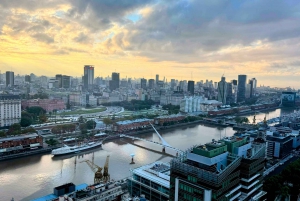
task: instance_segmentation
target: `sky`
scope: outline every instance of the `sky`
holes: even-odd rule
[[[121,78],[130,77],[154,78],[156,73],[162,77],[186,80],[192,79],[196,81],[210,79],[218,81],[223,74],[227,80],[236,79],[238,74],[247,74],[249,79],[253,77],[257,78],[259,84],[281,87],[289,86],[300,89],[300,0],[253,0],[249,1],[233,0],[63,0],[0,0],[0,69],[2,73],[10,70],[18,74],[31,74],[53,76],[57,74],[64,74],[78,77],[83,75],[83,65],[95,65],[95,76],[105,77],[116,71],[120,73]]]

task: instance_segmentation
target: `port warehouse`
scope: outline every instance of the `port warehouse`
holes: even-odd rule
[[[35,149],[43,147],[43,139],[40,135],[33,133],[35,134],[30,134],[13,137],[4,138],[0,138],[0,155],[4,155],[14,153],[21,152],[33,149]]]
[[[245,106],[229,108],[225,108],[217,110],[208,111],[208,116],[212,116],[225,115],[237,113],[237,112],[240,113],[252,111],[265,109],[272,108],[279,106],[279,103],[268,103],[266,104],[258,104],[250,106]]]

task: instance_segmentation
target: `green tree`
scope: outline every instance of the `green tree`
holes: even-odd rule
[[[105,118],[102,120],[103,122],[106,126],[106,128],[108,124],[109,125],[113,123],[113,121],[109,118]]]
[[[0,137],[6,137],[6,132],[2,131],[0,131]]]
[[[53,146],[57,145],[58,143],[58,141],[54,139],[51,138],[51,139],[45,141],[48,145]]]
[[[27,117],[21,117],[21,119],[20,123],[21,127],[27,127],[31,125],[32,123],[32,119]]]
[[[9,134],[12,135],[10,134],[16,135],[21,133],[21,125],[17,123],[13,124],[12,124],[9,129],[7,133],[8,134]]]
[[[46,113],[46,109],[45,111],[42,107],[36,106],[31,107],[27,108],[27,112],[33,114],[37,116],[41,114],[45,114]]]
[[[86,128],[89,129],[94,129],[96,125],[96,122],[92,120],[90,120],[86,122]]]
[[[81,115],[78,119],[79,124],[80,123],[84,123],[85,122],[83,117]]]
[[[46,115],[44,114],[40,115],[39,116],[39,120],[42,124],[43,123],[47,122],[48,119]]]

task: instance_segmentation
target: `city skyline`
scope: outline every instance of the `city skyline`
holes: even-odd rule
[[[229,79],[236,79],[237,74],[246,74],[250,77],[256,77],[261,83],[275,87],[289,87],[300,88],[298,81],[300,63],[298,58],[299,46],[299,17],[297,13],[300,3],[294,0],[282,1],[268,1],[250,2],[228,1],[201,2],[195,1],[123,1],[119,2],[101,1],[71,1],[67,0],[39,1],[33,1],[27,2],[19,0],[7,1],[0,1],[1,18],[0,23],[1,56],[0,67],[2,73],[6,71],[14,71],[15,75],[33,73],[37,75],[48,75],[63,74],[77,77],[82,76],[82,66],[86,64],[93,64],[95,68],[95,77],[100,76],[104,77],[114,71],[119,72],[121,76],[134,77],[155,78],[155,74],[181,80],[190,80],[192,75],[194,80],[208,79],[213,80],[219,80],[223,73]]]

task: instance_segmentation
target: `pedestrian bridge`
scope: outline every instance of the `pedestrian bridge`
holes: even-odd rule
[[[182,152],[184,151],[181,150],[176,148],[171,146],[171,145],[167,143],[165,139],[161,136],[152,124],[150,122],[150,124],[160,139],[162,143],[154,141],[141,138],[133,136],[126,135],[124,134],[120,134],[120,137],[124,137],[129,138],[134,140],[138,140],[148,142],[155,144],[160,145],[163,147],[163,152],[165,152],[165,148],[169,148],[181,153]]]

